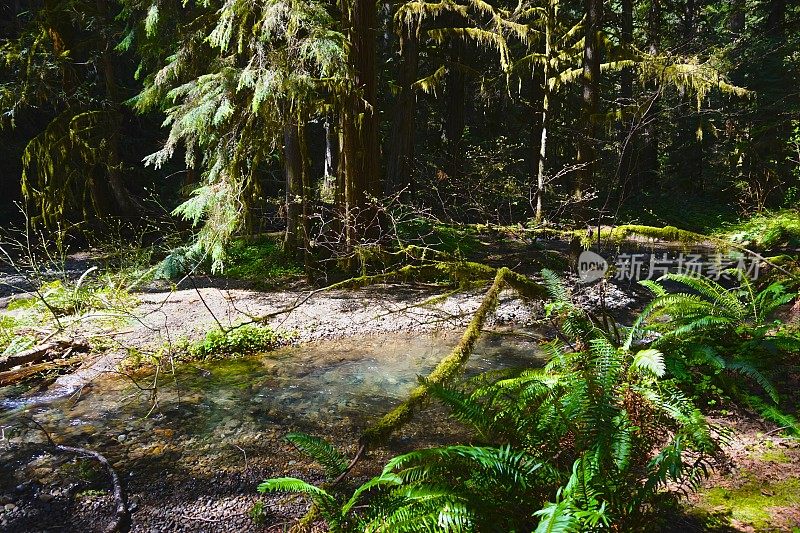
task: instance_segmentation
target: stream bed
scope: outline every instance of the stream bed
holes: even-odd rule
[[[66,398],[15,396],[15,390],[0,390],[0,528],[16,531],[43,530],[59,513],[69,515],[70,528],[102,529],[102,516],[111,517],[111,501],[101,490],[86,490],[104,487],[103,471],[89,461],[34,451],[46,443],[46,435],[29,420],[34,419],[59,442],[94,449],[106,455],[124,479],[134,505],[133,530],[198,530],[198,519],[206,530],[260,530],[246,512],[255,500],[257,483],[270,475],[296,475],[313,478],[318,473],[281,438],[288,432],[298,430],[328,438],[351,453],[363,429],[406,397],[420,375],[426,375],[458,342],[457,333],[353,338],[281,349],[261,356],[182,365],[173,372],[160,374],[156,395],[150,389],[156,376],[138,376],[135,384],[128,376],[106,375]],[[543,364],[543,356],[535,336],[518,332],[486,334],[480,341],[464,372],[469,376],[488,370]],[[465,430],[447,420],[445,410],[434,404],[424,410],[389,443],[388,449],[372,453],[373,468],[390,455],[415,447],[434,445],[469,438]],[[303,501],[278,504],[278,515],[265,518],[266,523],[302,512]]]

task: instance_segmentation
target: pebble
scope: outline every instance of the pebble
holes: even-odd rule
[[[126,441],[127,435],[125,434],[120,434],[117,438],[118,442],[122,443]]]

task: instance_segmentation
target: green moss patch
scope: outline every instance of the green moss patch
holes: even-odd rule
[[[398,228],[398,235],[404,241],[449,254],[468,256],[480,248],[481,244],[478,237],[478,232],[474,227],[466,225],[449,225],[437,223],[421,218],[403,222]]]
[[[742,486],[735,488],[716,487],[701,493],[701,500],[698,506],[700,510],[716,518],[725,517],[732,521],[751,526],[757,530],[776,526],[773,509],[784,507],[796,507],[800,502],[800,479],[792,478],[772,483],[766,483],[761,480],[756,480],[748,476],[747,481]]]
[[[784,450],[778,449],[770,449],[763,452],[760,456],[760,460],[767,462],[782,463],[789,463],[791,459]],[[797,495],[800,497],[800,494]]]
[[[292,335],[276,331],[271,328],[252,324],[247,324],[224,332],[218,329],[210,330],[203,339],[189,345],[187,352],[191,359],[209,359],[222,356],[234,356],[249,355],[269,351],[286,344],[291,341]]]

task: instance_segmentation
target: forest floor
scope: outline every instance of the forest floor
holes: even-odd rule
[[[710,529],[750,532],[761,531],[796,531],[800,526],[800,440],[781,436],[780,429],[773,424],[765,422],[753,414],[740,411],[726,416],[712,417],[712,421],[730,429],[733,434],[724,449],[728,463],[725,467],[714,470],[698,492],[689,494],[686,509],[690,515],[696,517]]]
[[[318,293],[303,302],[310,288],[299,284],[283,290],[259,291],[237,282],[197,277],[195,286],[167,290],[160,284],[135,294],[135,304],[122,322],[80,324],[83,336],[104,335],[108,340],[105,349],[75,372],[61,376],[50,390],[79,390],[103,373],[114,371],[125,358],[182,339],[197,340],[218,324],[228,326],[302,303],[298,308],[272,318],[266,323],[277,330],[292,332],[294,344],[310,345],[332,339],[362,339],[370,336],[415,335],[437,331],[461,332],[480,302],[482,290],[453,293],[430,304],[429,300],[446,292],[441,286],[418,284],[389,284],[362,289]],[[259,499],[253,488],[263,479],[278,475],[293,475],[320,482],[319,471],[298,457],[277,428],[241,428],[241,421],[227,419],[218,432],[225,445],[203,443],[156,418],[120,437],[101,434],[92,444],[108,455],[120,472],[130,474],[125,483],[133,506],[133,531],[283,531],[292,520],[302,515],[308,504],[295,498],[272,496],[264,498],[265,514],[256,521],[248,514]],[[733,430],[726,448],[727,464],[711,473],[698,492],[689,495],[675,531],[795,531],[800,525],[800,442],[780,435],[779,428],[746,411],[717,415],[715,421]],[[0,531],[36,531],[59,526],[74,530],[99,531],[112,514],[113,501],[106,491],[79,491],[74,461],[41,453],[23,461],[24,446],[0,470],[10,476],[0,484]],[[386,448],[374,452],[354,471],[353,482],[372,476],[390,456],[417,447],[431,446],[470,438],[461,428],[449,423],[430,424],[428,420],[446,418],[432,406],[393,438]],[[586,307],[594,307],[601,301],[625,322],[643,303],[643,292],[634,285],[610,283],[585,290],[578,298]],[[524,303],[506,291],[488,328],[529,328],[541,322],[542,306]],[[536,249],[501,246],[483,254],[488,263],[510,264],[524,271]],[[346,426],[325,436],[352,453],[356,436]],[[83,262],[73,270],[79,274],[85,266]]]

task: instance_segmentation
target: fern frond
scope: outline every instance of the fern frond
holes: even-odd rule
[[[635,355],[632,363],[632,367],[648,371],[657,377],[663,377],[665,373],[665,366],[663,353],[658,350],[650,348],[652,349],[639,350]]]
[[[330,478],[335,478],[345,471],[348,465],[348,460],[330,443],[322,438],[316,437],[303,433],[288,433],[284,438],[293,444],[303,453],[310,458],[316,461],[324,468],[326,475]]]
[[[780,399],[778,391],[765,375],[749,362],[741,360],[727,362],[726,369],[743,375],[751,379],[761,386],[775,404],[779,403]]]

